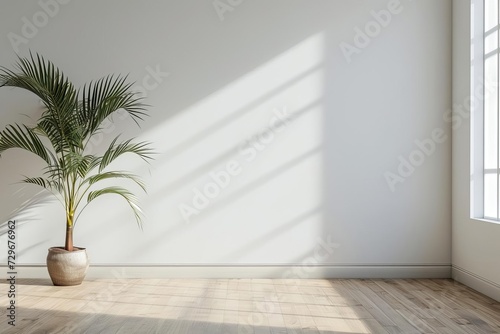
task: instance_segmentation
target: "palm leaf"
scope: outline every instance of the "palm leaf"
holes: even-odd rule
[[[142,216],[141,218],[142,211],[137,203],[137,197],[125,188],[119,187],[113,186],[115,187],[109,187],[98,190],[92,191],[88,194],[87,203],[91,202],[97,198],[103,195],[110,194],[115,194],[120,196],[125,199],[133,211],[138,224],[142,229]]]
[[[100,181],[109,179],[118,178],[128,179],[133,181],[135,183],[140,186],[143,191],[146,191],[145,185],[143,181],[136,175],[124,172],[116,171],[109,171],[111,172],[106,172],[97,174],[90,177],[86,179],[83,183],[89,183],[89,185],[92,185]]]
[[[28,178],[28,177],[21,181],[22,182],[39,186],[48,190],[57,190],[59,193],[62,189],[62,185],[59,182],[52,180],[45,179],[41,177]]]
[[[116,111],[122,109],[128,112],[134,121],[138,124],[138,120],[142,120],[145,115],[145,106],[142,102],[142,97],[137,97],[131,91],[132,83],[126,83],[127,77],[115,76],[110,75],[95,82],[85,86],[82,91],[82,97],[80,105],[81,112],[80,115],[80,121],[86,124],[85,136],[91,136],[96,133],[104,120]]]
[[[20,148],[35,154],[41,158],[50,165],[51,163],[51,157],[48,151],[43,144],[40,139],[32,129],[24,125],[21,126],[16,124],[14,125],[8,125],[5,130],[0,132],[0,155],[6,150],[14,148]]]
[[[75,146],[79,147],[79,139],[83,139],[77,134],[81,133],[81,125],[78,121],[76,110],[78,106],[78,93],[72,84],[53,63],[47,61],[42,57],[38,55],[36,57],[31,54],[29,58],[19,58],[18,63],[18,67],[19,73],[3,68],[0,69],[0,86],[10,86],[25,89],[35,94],[40,97],[47,110],[43,113],[38,126],[47,136],[56,150],[56,152],[61,152],[65,149],[71,150]]]
[[[145,142],[135,143],[131,143],[132,139],[127,140],[122,143],[115,145],[118,138],[117,136],[112,142],[109,147],[104,154],[100,163],[99,172],[100,172],[116,159],[122,155],[128,153],[136,154],[144,160],[146,161],[151,158],[151,156],[154,152],[148,147],[149,143]]]
[[[78,167],[78,173],[81,178],[85,178],[90,172],[99,166],[101,159],[101,157],[94,156],[92,155],[84,155],[82,159],[80,164]]]

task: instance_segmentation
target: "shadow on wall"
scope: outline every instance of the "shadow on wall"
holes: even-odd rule
[[[19,198],[28,198],[8,214],[3,217],[0,221],[0,236],[5,235],[9,229],[9,222],[16,222],[16,228],[40,220],[39,209],[57,200],[54,197],[46,191],[35,191],[32,186],[24,186],[11,195],[12,197]]]

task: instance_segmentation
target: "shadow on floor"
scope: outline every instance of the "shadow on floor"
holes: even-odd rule
[[[2,333],[49,333],[53,334],[106,333],[139,333],[206,334],[240,334],[263,333],[306,334],[347,334],[347,332],[320,331],[315,328],[292,329],[283,327],[230,323],[200,321],[188,319],[171,319],[157,318],[153,316],[146,317],[138,316],[122,316],[106,314],[93,313],[75,312],[44,310],[20,307],[17,310],[15,327],[9,326],[6,322],[4,315],[0,328],[3,328]]]

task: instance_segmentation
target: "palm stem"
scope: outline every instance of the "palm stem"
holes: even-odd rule
[[[66,232],[65,245],[65,250],[69,251],[73,251],[73,228],[74,226],[73,221],[74,213],[70,207],[67,216]]]

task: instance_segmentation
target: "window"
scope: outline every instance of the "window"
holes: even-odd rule
[[[500,172],[499,155],[499,96],[498,92],[499,48],[499,33],[498,29],[499,23],[499,0],[484,0],[483,30],[484,34],[483,47],[484,88],[483,117],[483,166],[484,175],[483,179],[484,197],[484,218],[498,220],[500,216],[499,209]]]
[[[499,26],[500,22],[499,5],[500,0],[473,0],[471,10],[471,97],[472,118],[471,123],[471,140],[472,198],[472,205],[471,209],[473,217],[499,221],[500,217],[500,150],[499,83],[500,56],[499,51]]]

